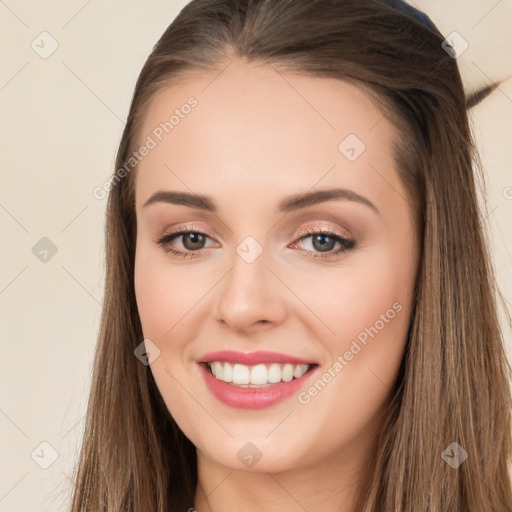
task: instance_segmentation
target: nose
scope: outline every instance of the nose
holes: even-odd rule
[[[231,269],[216,289],[217,293],[214,309],[215,319],[225,324],[234,331],[243,332],[251,332],[256,329],[269,328],[283,322],[286,315],[286,302],[285,287],[269,267],[265,250],[252,262],[246,262],[236,251],[233,257]]]

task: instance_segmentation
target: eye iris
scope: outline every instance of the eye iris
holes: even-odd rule
[[[202,235],[198,233],[187,233],[183,235],[182,234],[183,239],[183,243],[184,247],[188,250],[201,249],[201,244],[203,244],[205,239],[204,235]],[[190,240],[191,244],[186,243]],[[199,246],[198,246],[194,244],[199,244]]]
[[[327,252],[333,249],[332,244],[334,244],[335,240],[331,237],[327,235],[320,234],[313,236],[313,244],[314,248],[323,252],[323,251]],[[325,239],[329,239],[329,242],[325,243]],[[321,245],[317,246],[317,241]]]

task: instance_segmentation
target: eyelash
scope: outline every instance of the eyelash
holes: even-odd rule
[[[319,253],[311,253],[314,251],[302,250],[307,257],[314,259],[325,259],[339,255],[344,252],[353,249],[356,245],[355,240],[343,236],[329,228],[320,228],[316,229],[308,228],[298,233],[298,242],[313,235],[321,235],[328,236],[341,245],[341,247],[333,252]],[[162,238],[154,241],[159,244],[166,253],[170,253],[176,256],[186,258],[198,257],[202,249],[195,251],[183,251],[175,249],[170,246],[171,241],[185,234],[198,234],[206,237],[211,238],[208,233],[196,229],[192,226],[185,226],[176,231],[165,234]]]

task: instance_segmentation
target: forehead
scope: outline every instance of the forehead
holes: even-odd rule
[[[241,195],[260,192],[267,198],[278,198],[281,194],[305,191],[314,187],[345,186],[366,192],[378,201],[397,200],[392,197],[401,187],[394,166],[393,146],[397,133],[367,90],[344,81],[282,72],[269,64],[254,64],[235,60],[220,71],[194,73],[155,94],[148,106],[138,137],[139,144],[150,141],[153,147],[138,165],[136,180],[136,199],[137,205],[158,188],[172,187],[200,193]]]

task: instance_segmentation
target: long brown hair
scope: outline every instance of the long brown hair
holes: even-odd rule
[[[358,512],[447,512],[484,512],[512,510],[512,497],[509,465],[511,458],[511,414],[510,373],[497,314],[497,289],[485,234],[485,186],[478,197],[476,183],[485,184],[468,122],[467,104],[456,61],[443,47],[441,34],[430,24],[388,0],[194,0],[185,7],[155,45],[138,78],[117,158],[107,205],[106,232],[106,277],[103,309],[82,448],[76,470],[71,511],[146,512],[185,511],[192,507],[197,483],[196,449],[175,423],[163,401],[149,369],[134,356],[134,349],[144,340],[134,294],[134,267],[136,224],[134,204],[134,171],[118,174],[133,153],[148,103],[157,91],[198,70],[221,71],[234,58],[270,64],[278,71],[350,81],[372,92],[382,110],[401,133],[395,149],[396,166],[407,192],[421,237],[422,252],[408,342],[374,460],[368,463],[372,474],[358,489]],[[455,469],[442,456],[456,442],[467,454],[467,459]]]

